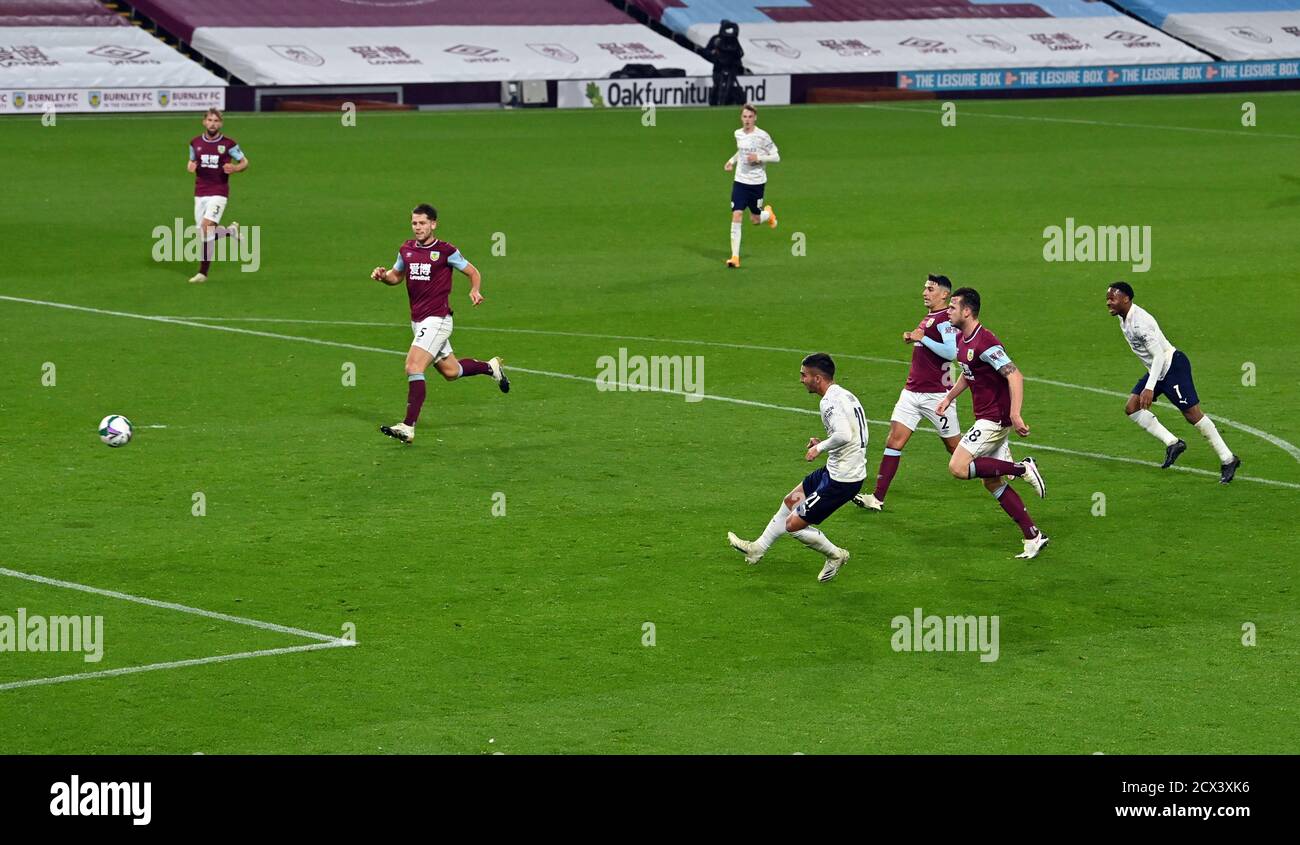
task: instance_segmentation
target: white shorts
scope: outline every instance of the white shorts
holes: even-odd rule
[[[432,316],[418,322],[411,322],[414,338],[411,344],[430,353],[435,363],[453,354],[449,339],[452,332],[453,321],[451,314],[444,317]]]
[[[961,432],[955,402],[950,403],[945,413],[941,416],[934,410],[947,393],[921,393],[904,389],[901,393],[889,419],[905,425],[911,432],[916,430],[922,417],[931,423],[942,438],[956,436]]]
[[[195,224],[201,227],[203,218],[219,223],[228,202],[228,197],[222,196],[196,196],[194,208]]]
[[[1014,462],[1009,445],[1012,426],[1003,426],[996,422],[978,418],[971,427],[963,436],[959,445],[971,454],[973,458],[988,457],[1010,462]]]

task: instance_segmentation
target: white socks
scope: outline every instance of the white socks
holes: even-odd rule
[[[1206,415],[1194,426],[1206,439],[1214,449],[1222,464],[1230,463],[1233,459],[1233,453],[1226,445],[1212,420]]]
[[[731,225],[730,241],[731,245],[731,254],[738,257],[740,253],[740,246],[742,234],[742,223],[734,221]]]
[[[786,533],[786,520],[792,512],[783,500],[780,510],[771,519],[761,535],[752,545],[761,553],[765,553],[777,539]],[[841,551],[816,527],[811,525],[789,535],[811,548],[829,557]]]
[[[1168,447],[1176,443],[1178,438],[1159,422],[1155,415],[1148,410],[1139,410],[1127,416],[1138,425],[1158,439]]]
[[[830,541],[817,527],[810,525],[790,535],[813,549],[829,557],[842,551]]]
[[[761,552],[765,553],[780,536],[786,533],[786,521],[791,512],[783,500],[780,510],[772,518],[760,537],[754,542],[754,546]]]
[[[760,215],[759,223],[767,223],[771,217],[771,213],[769,209],[764,208]]]

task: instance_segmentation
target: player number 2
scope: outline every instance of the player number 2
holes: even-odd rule
[[[866,423],[864,413],[860,406],[854,407],[854,413],[859,425],[860,439],[860,446],[865,449],[866,443]]]

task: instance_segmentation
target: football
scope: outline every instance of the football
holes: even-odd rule
[[[122,447],[131,441],[133,434],[133,428],[129,420],[123,416],[114,414],[103,418],[99,425],[99,436],[104,443],[111,447]]]

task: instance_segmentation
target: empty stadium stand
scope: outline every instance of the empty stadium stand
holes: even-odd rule
[[[378,3],[353,0],[225,0],[132,0],[133,7],[250,85],[325,85],[603,78],[631,63],[683,69],[687,74],[707,74],[711,68],[699,55],[648,29],[603,0],[408,0],[402,3]]]
[[[0,5],[0,112],[44,111],[48,108],[64,111],[140,111],[224,103],[224,81],[95,0],[8,0]]]
[[[1300,58],[1300,0],[1115,0],[1116,5],[1146,22],[1215,56],[1227,60],[1250,60]]]
[[[979,2],[975,0],[678,0],[630,0],[646,14],[696,44],[705,44],[723,18],[740,23],[746,66],[753,73],[839,73],[917,69],[1078,66],[1111,63],[1139,64],[1205,61],[1211,57],[1106,4],[1089,0],[1041,0],[1031,3]]]

